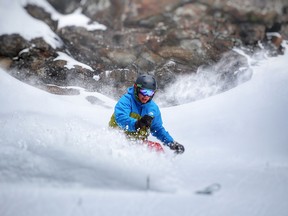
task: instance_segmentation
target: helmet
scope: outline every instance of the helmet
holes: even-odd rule
[[[156,80],[153,76],[146,74],[141,74],[143,75],[139,75],[136,80],[135,85],[136,87],[146,89],[157,90],[157,84]]]

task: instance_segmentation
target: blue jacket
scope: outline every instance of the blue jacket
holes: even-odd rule
[[[162,122],[161,113],[157,104],[152,100],[143,105],[139,100],[135,98],[134,91],[134,86],[128,88],[128,92],[121,97],[117,103],[114,110],[113,118],[119,127],[128,132],[136,132],[135,125],[136,121],[145,115],[148,115],[154,117],[150,128],[151,134],[161,141],[165,144],[168,145],[174,141],[173,139],[165,129]],[[110,126],[112,119],[111,117]]]

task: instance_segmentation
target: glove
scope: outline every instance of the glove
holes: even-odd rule
[[[154,117],[148,116],[150,115],[146,115],[144,116],[140,119],[136,121],[135,126],[136,130],[140,129],[144,127],[148,127],[147,128],[151,126],[153,118]]]
[[[174,141],[174,142],[169,145],[170,149],[175,151],[176,154],[180,154],[184,153],[185,149],[183,145],[179,144],[179,143]]]

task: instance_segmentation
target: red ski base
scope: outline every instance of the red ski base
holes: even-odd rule
[[[145,139],[144,144],[147,145],[148,149],[152,150],[153,151],[164,153],[164,150],[161,144],[160,143],[147,140],[146,141]]]

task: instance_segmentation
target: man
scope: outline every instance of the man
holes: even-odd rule
[[[147,74],[143,74],[137,77],[135,84],[129,88],[127,93],[122,96],[115,106],[114,113],[110,119],[109,126],[114,128],[117,127],[125,131],[125,132],[129,138],[134,139],[146,140],[150,133],[166,145],[177,154],[180,154],[184,152],[184,146],[175,141],[165,129],[162,122],[161,113],[158,106],[152,99],[157,89],[157,84],[156,79],[152,76]]]

